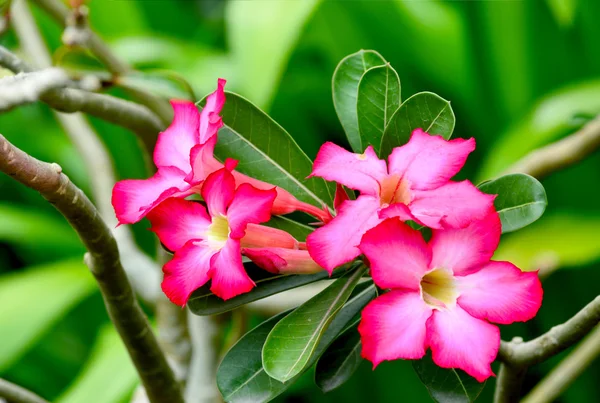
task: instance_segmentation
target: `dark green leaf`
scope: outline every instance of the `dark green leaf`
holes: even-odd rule
[[[360,335],[356,325],[348,329],[333,342],[321,357],[316,365],[315,382],[325,393],[333,390],[345,383],[353,374],[359,366],[362,361],[361,350],[362,345]]]
[[[219,139],[215,151],[216,155],[222,159],[233,158],[239,161],[237,169],[241,172],[260,180],[282,187],[300,200],[320,207],[324,204],[331,204],[333,200],[333,191],[324,180],[317,178],[305,179],[312,171],[312,162],[287,132],[266,114],[246,99],[236,94],[227,92],[227,98],[221,114],[225,125],[219,132]]]
[[[547,205],[546,193],[544,187],[537,179],[525,174],[509,174],[493,180],[482,183],[478,186],[481,191],[488,194],[497,194],[494,204],[500,216],[502,223],[502,232],[505,233],[514,231],[524,227],[536,221],[544,212]]]
[[[370,145],[372,145],[378,154],[379,152],[382,137],[386,126],[397,109],[400,105],[400,80],[395,70],[388,63],[387,65],[371,68],[364,73],[360,81],[358,89],[357,107],[358,123],[361,140],[363,149]]]
[[[188,306],[191,312],[197,315],[211,315],[226,312],[240,306],[284,291],[329,278],[328,273],[324,270],[321,272],[309,275],[289,275],[273,274],[261,269],[252,263],[246,263],[244,265],[250,277],[255,281],[256,285],[251,291],[225,301],[213,294],[210,290],[210,283],[196,290],[191,296],[188,302]],[[344,269],[339,269],[333,273],[333,278],[344,273]]]
[[[335,316],[347,300],[366,269],[362,267],[355,271],[346,273],[327,288],[303,304],[276,325],[267,338],[262,352],[263,365],[267,374],[281,382],[285,382],[299,374],[305,369],[317,347],[322,336]]]
[[[431,396],[436,402],[443,403],[467,403],[474,402],[484,387],[486,382],[481,383],[460,370],[440,368],[433,361],[429,352],[424,358],[413,362],[413,366],[420,379],[427,388]]]
[[[392,149],[407,143],[414,129],[420,128],[432,135],[440,135],[447,140],[451,137],[455,124],[455,117],[449,102],[435,94],[430,92],[422,92],[414,95],[404,101],[392,117],[383,135],[381,146],[381,156],[388,156]]]
[[[304,224],[295,221],[284,216],[273,216],[269,222],[265,225],[283,230],[289,233],[296,238],[299,242],[304,242],[309,234],[314,231],[314,228]]]
[[[219,367],[217,374],[217,384],[226,402],[235,403],[258,403],[270,401],[289,388],[300,375],[297,376],[284,384],[268,376],[263,369],[262,360],[262,349],[269,333],[281,318],[290,312],[286,312],[263,323],[248,333],[233,346],[224,358]],[[375,286],[370,282],[358,284],[349,300],[332,321],[320,342],[307,367],[313,364],[342,331],[348,327],[366,304],[377,296]]]
[[[361,50],[344,58],[338,65],[333,75],[332,85],[333,99],[334,105],[339,119],[344,129],[351,147],[355,152],[362,153],[364,150],[359,130],[359,126],[357,110],[357,104],[359,83],[364,73],[370,68],[384,65],[387,61],[378,53],[371,50]]]

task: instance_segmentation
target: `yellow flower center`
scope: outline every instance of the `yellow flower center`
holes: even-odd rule
[[[441,309],[446,308],[455,304],[459,294],[456,287],[454,276],[450,271],[443,269],[434,269],[423,276],[420,285],[422,297],[425,302],[431,307],[435,309]]]
[[[228,221],[226,217],[222,215],[212,217],[212,222],[208,228],[206,235],[207,240],[210,247],[216,249],[220,249],[223,247],[229,236],[230,230]]]
[[[380,197],[380,203],[387,206],[396,203],[409,204],[411,200],[410,187],[410,183],[397,175],[389,175],[381,182]]]

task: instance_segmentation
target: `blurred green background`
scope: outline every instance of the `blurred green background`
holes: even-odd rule
[[[301,0],[233,1],[207,0],[121,1],[93,0],[89,3],[91,24],[121,58],[147,74],[130,78],[161,94],[182,94],[181,85],[155,81],[150,73],[163,69],[175,72],[191,84],[198,99],[214,89],[217,76],[228,79],[227,89],[241,93],[267,111],[290,132],[312,158],[325,140],[347,144],[333,108],[331,96],[331,77],[339,59],[362,48],[378,50],[400,74],[403,100],[417,91],[430,90],[451,101],[457,118],[456,137],[476,137],[478,146],[460,175],[478,182],[496,175],[531,150],[571,133],[600,111],[600,4],[597,0],[479,1],[333,1]],[[36,194],[5,176],[0,176],[0,376],[33,390],[49,400],[63,403],[128,401],[136,385],[136,374],[110,325],[99,294],[81,259],[83,250],[75,234],[52,207]],[[497,257],[512,260],[523,269],[547,268],[556,269],[544,282],[545,299],[538,317],[530,323],[501,328],[504,340],[518,334],[528,340],[570,317],[598,294],[600,279],[600,155],[596,154],[579,164],[543,180],[549,204],[546,214],[532,226],[504,237]],[[323,396],[308,374],[277,401],[301,402],[358,401],[428,401],[429,397],[408,362],[383,363],[374,373],[366,362],[341,389]],[[85,166],[45,105],[35,104],[0,115],[0,132],[13,143],[41,160],[58,162],[77,185],[89,192]],[[92,118],[93,125],[111,151],[120,178],[144,177],[141,154],[132,133]],[[560,402],[600,402],[600,363],[596,362],[561,397]],[[88,60],[75,54],[65,54],[60,42],[61,28],[34,7],[35,16],[59,64],[72,68]],[[528,391],[564,354],[530,370],[524,386]],[[152,255],[155,243],[143,221],[135,227],[138,241]],[[0,44],[18,51],[15,35],[9,31],[0,38]],[[480,401],[491,401],[495,380],[491,379],[484,390]]]

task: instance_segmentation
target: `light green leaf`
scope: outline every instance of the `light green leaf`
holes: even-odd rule
[[[239,161],[237,170],[255,178],[281,187],[302,201],[316,205],[320,207],[324,204],[331,204],[333,200],[333,192],[323,179],[317,178],[305,179],[312,171],[312,162],[287,132],[266,114],[246,99],[236,94],[227,92],[227,100],[222,110],[222,115],[224,126],[219,132],[219,139],[215,151],[216,155],[222,159],[233,158]]]
[[[381,151],[381,155],[387,157],[391,152],[393,148],[400,146],[408,142],[414,129],[420,128],[432,135],[440,135],[446,139],[450,138],[454,129],[455,123],[455,117],[449,102],[435,94],[430,92],[422,92],[414,95],[407,99],[393,115],[382,137]]]
[[[224,400],[230,403],[258,403],[270,401],[288,389],[301,375],[297,376],[286,383],[282,383],[270,377],[265,373],[262,362],[262,350],[268,335],[279,320],[290,312],[286,312],[270,319],[249,332],[232,347],[222,361],[217,372],[217,385],[222,394]],[[369,301],[377,296],[375,286],[371,283],[361,283],[356,287],[354,292],[346,304],[332,321],[327,330],[321,339],[315,353],[309,362],[307,368],[314,364],[318,358],[344,329],[351,323]]]
[[[120,402],[129,396],[139,381],[137,373],[119,336],[111,325],[101,330],[90,357],[77,377],[65,392],[57,399],[57,403],[79,403],[89,401],[91,397],[97,402]]]
[[[391,118],[400,105],[400,80],[395,70],[388,63],[387,65],[371,68],[364,73],[359,83],[357,102],[357,106],[358,124],[363,151],[368,145],[372,145],[377,153],[379,152],[382,137],[386,127]]]
[[[339,119],[344,129],[351,147],[355,152],[362,153],[364,149],[359,130],[357,106],[359,83],[364,73],[372,67],[381,66],[386,63],[385,59],[377,52],[370,50],[361,50],[344,58],[338,65],[333,75],[332,85],[333,103]]]
[[[562,212],[562,213],[546,216],[541,220],[522,230],[503,238],[494,256],[494,260],[503,260],[510,261],[523,270],[530,271],[541,269],[552,269],[564,267],[573,267],[584,266],[590,263],[600,260],[600,245],[598,241],[600,237],[600,217],[596,216]]]
[[[170,98],[195,100],[196,97],[190,84],[181,76],[173,72],[160,70],[154,70],[141,72],[137,71],[115,78],[116,85],[125,89],[143,90],[164,98]]]
[[[572,26],[574,21],[577,7],[577,0],[545,0],[548,6],[554,17],[554,18],[561,27],[568,28]]]
[[[468,375],[461,370],[441,368],[434,363],[431,358],[430,351],[423,359],[419,360],[413,361],[413,367],[420,379],[427,388],[433,400],[439,403],[470,403],[475,401],[485,386],[485,382],[481,383]]]
[[[279,322],[270,333],[263,348],[262,356],[264,369],[269,376],[281,382],[285,382],[299,374],[304,370],[313,355],[322,336],[335,316],[347,300],[366,269],[362,267],[352,272],[347,273],[324,290],[299,307]]]
[[[50,327],[59,320],[66,312],[91,294],[95,289],[95,283],[87,268],[80,259],[75,261],[68,260],[36,267],[28,268],[22,271],[4,275],[0,277],[0,322],[8,326],[3,326],[0,347],[0,373],[7,368],[34,343],[39,340]]]
[[[545,210],[547,205],[546,193],[544,187],[537,179],[525,174],[509,174],[493,180],[482,183],[478,186],[481,191],[488,194],[494,194],[498,195],[494,202],[495,207],[500,217],[502,224],[502,233],[512,232],[524,227],[534,222],[541,217]]]

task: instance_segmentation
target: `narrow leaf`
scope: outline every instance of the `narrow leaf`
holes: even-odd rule
[[[525,174],[511,174],[489,181],[485,182],[479,185],[479,189],[483,192],[489,194],[497,194],[494,204],[502,223],[502,232],[505,233],[515,231],[528,225],[539,219],[544,212],[547,205],[547,200],[545,190],[543,186],[537,179]]]
[[[304,224],[298,222],[284,216],[273,216],[269,222],[265,224],[271,227],[280,229],[285,231],[289,233],[300,242],[304,242],[309,234],[314,231],[314,228]]]
[[[312,162],[289,134],[277,123],[261,110],[244,98],[236,94],[227,92],[225,104],[222,111],[224,126],[219,132],[219,138],[215,151],[216,155],[222,159],[233,158],[239,161],[237,170],[255,178],[281,187],[302,201],[319,206],[332,203],[334,194],[333,188],[328,186],[325,181],[319,178],[305,179],[312,172]]]
[[[232,347],[226,355],[220,365],[217,374],[217,384],[226,402],[235,403],[258,403],[270,401],[282,393],[294,383],[301,375],[297,376],[286,383],[282,383],[268,376],[264,370],[262,362],[262,350],[268,335],[279,320],[290,312],[286,312],[270,319],[249,332]],[[320,341],[315,353],[309,362],[307,368],[314,364],[318,358],[344,329],[351,323],[367,303],[377,296],[376,290],[371,281],[359,284],[346,304],[335,317]]]
[[[395,70],[388,63],[387,65],[371,68],[364,73],[360,81],[358,89],[357,108],[358,122],[360,135],[363,149],[372,144],[377,153],[379,153],[382,137],[386,126],[397,109],[400,105],[400,80]]]
[[[331,344],[319,360],[316,366],[315,379],[316,384],[325,392],[331,391],[337,388],[346,382],[352,376],[363,360],[361,356],[361,349],[362,347],[360,335],[356,325],[347,330]]]
[[[340,61],[333,75],[332,85],[333,99],[334,106],[340,121],[344,129],[351,147],[355,152],[362,153],[364,149],[359,130],[357,106],[359,83],[364,73],[372,67],[381,66],[386,63],[385,59],[377,52],[370,50],[361,50],[346,57]]]
[[[455,117],[449,102],[435,94],[430,92],[422,92],[414,95],[404,101],[392,117],[382,137],[381,150],[381,155],[386,156],[390,154],[393,148],[400,146],[408,142],[413,130],[420,128],[432,135],[440,135],[446,139],[450,138],[454,129],[455,123]]]
[[[282,382],[286,382],[303,371],[315,351],[320,339],[332,320],[345,303],[364,272],[365,268],[360,268],[356,271],[347,273],[323,291],[302,305],[276,325],[268,336],[264,346],[262,355],[264,368],[268,375]]]
[[[460,370],[453,369],[439,368],[433,361],[429,352],[424,358],[413,362],[413,367],[420,379],[427,388],[434,401],[441,403],[469,403],[474,402],[484,388],[486,382],[480,383],[476,380]]]

